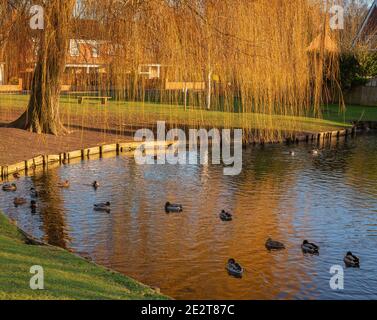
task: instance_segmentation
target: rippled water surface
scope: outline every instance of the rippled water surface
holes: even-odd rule
[[[296,157],[289,156],[289,147],[281,145],[251,148],[244,151],[243,173],[238,177],[225,177],[221,166],[170,165],[162,166],[138,166],[131,157],[124,156],[75,163],[46,171],[19,180],[17,193],[0,193],[0,207],[26,231],[53,244],[71,249],[98,262],[135,278],[149,285],[159,287],[163,293],[179,299],[339,299],[377,299],[377,135],[370,135],[326,145],[318,157],[310,155],[311,145],[294,146]],[[331,265],[343,265],[343,257],[349,249],[361,258],[361,269],[345,269],[345,291],[332,291],[329,285]],[[15,208],[12,203],[15,196],[28,196],[31,186],[41,191],[37,212],[33,215],[27,206]],[[232,257],[236,259],[247,269],[242,279],[236,279],[228,275],[225,269],[226,261]],[[321,246],[320,256],[303,256],[300,245],[304,238],[316,242]],[[286,251],[269,253],[263,245],[269,236],[286,243]],[[164,211],[164,204],[167,200],[184,204],[184,213],[167,215]],[[93,212],[93,204],[109,200],[112,204],[112,214]],[[235,213],[234,222],[222,223],[217,216],[223,208]],[[64,190],[57,188],[58,181],[66,179],[72,183],[70,189]],[[89,185],[97,179],[102,185],[96,192]]]

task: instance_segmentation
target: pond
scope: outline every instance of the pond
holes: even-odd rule
[[[317,157],[309,153],[313,145],[250,147],[243,152],[243,173],[234,177],[223,176],[223,167],[191,165],[137,166],[131,156],[121,156],[66,165],[19,179],[17,193],[0,193],[0,208],[27,232],[52,244],[70,249],[101,264],[130,276],[146,284],[160,288],[163,293],[178,299],[377,299],[377,135],[370,134],[325,145]],[[361,269],[345,269],[345,288],[341,292],[330,289],[330,268],[334,265],[343,265],[344,254],[350,250],[361,258]],[[36,213],[31,213],[28,206],[14,208],[13,197],[28,196],[31,186],[41,192]],[[246,269],[242,280],[229,276],[225,269],[228,258],[236,258]],[[320,245],[320,256],[304,256],[299,246],[305,238]],[[269,253],[264,246],[268,236],[284,242],[287,250]],[[185,211],[180,214],[166,214],[163,207],[166,201],[182,203]],[[112,202],[111,214],[93,211],[93,203]],[[219,214],[223,208],[234,213],[234,221],[226,223],[220,221]],[[71,184],[70,189],[58,189],[58,182],[67,179]],[[96,179],[102,186],[96,192],[90,185]],[[296,154],[293,158],[289,152],[293,148]]]

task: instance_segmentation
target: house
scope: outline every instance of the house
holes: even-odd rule
[[[355,38],[353,44],[353,48],[358,44],[362,44],[367,46],[370,51],[377,51],[377,0],[374,0],[367,15],[362,24]]]

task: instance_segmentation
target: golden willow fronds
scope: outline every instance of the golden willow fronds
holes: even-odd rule
[[[257,139],[275,140],[285,134],[300,130],[299,121],[289,119],[312,115],[321,117],[321,105],[330,97],[339,99],[338,73],[339,31],[331,31],[329,8],[340,1],[332,0],[129,0],[80,0],[72,26],[73,37],[79,39],[90,33],[103,43],[100,54],[105,66],[96,76],[102,91],[111,92],[119,99],[119,110],[123,99],[134,101],[152,101],[183,108],[187,108],[186,126],[212,125],[206,119],[205,110],[222,111],[223,127],[233,126],[235,117],[244,128],[251,130]],[[147,81],[140,71],[147,64],[161,64],[161,76],[155,81]],[[153,120],[140,106],[140,117],[119,120],[123,122],[131,121],[143,123]],[[284,128],[272,133],[274,117],[285,116]],[[178,108],[172,108],[168,119],[173,124],[180,124]],[[95,27],[87,32],[83,29],[83,20],[91,20]],[[255,121],[250,121],[251,112]]]

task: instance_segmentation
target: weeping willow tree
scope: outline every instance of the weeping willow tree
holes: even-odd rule
[[[164,66],[164,81],[158,84],[160,91],[160,102],[178,104],[182,95],[182,90],[165,90],[168,81],[179,84],[184,90],[187,83],[198,83],[201,90],[190,90],[190,107],[188,112],[208,109],[224,112],[222,126],[231,127],[235,116],[240,119],[239,126],[252,130],[254,125],[249,122],[247,115],[251,113],[256,115],[259,128],[270,128],[274,116],[289,116],[284,124],[284,131],[291,132],[298,130],[297,121],[289,121],[290,118],[311,115],[321,116],[322,91],[325,83],[331,83],[335,89],[338,69],[337,33],[330,30],[327,8],[339,1],[327,0],[254,0],[144,0],[106,0],[102,1],[84,0],[79,1],[79,14],[73,17],[75,1],[43,0],[45,11],[45,28],[38,36],[38,56],[33,79],[30,101],[26,112],[11,125],[36,132],[58,134],[66,132],[59,118],[59,99],[61,80],[64,69],[68,43],[79,20],[90,19],[99,26],[97,37],[107,43],[101,51],[107,70],[105,88],[114,92],[119,98],[140,101],[145,99],[146,80],[138,72],[141,65],[155,63]],[[260,138],[274,139],[282,133],[265,130],[253,133]],[[196,113],[192,118],[188,115],[191,125],[205,125],[205,115]]]
[[[59,113],[59,101],[61,89],[61,79],[65,68],[66,54],[67,54],[70,25],[72,18],[73,11],[76,1],[72,0],[59,1],[57,0],[43,1],[44,15],[44,29],[39,31],[36,38],[37,44],[37,59],[32,82],[32,87],[30,99],[27,109],[11,126],[27,130],[38,133],[60,134],[66,132],[60,120]]]

